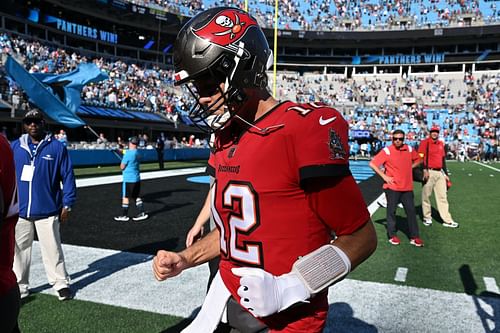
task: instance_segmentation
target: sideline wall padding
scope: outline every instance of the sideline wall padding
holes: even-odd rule
[[[94,150],[90,150],[68,150],[72,163],[74,167],[84,166],[105,165],[118,165],[121,159],[111,150],[98,149]],[[183,149],[164,149],[164,161],[187,160],[199,160],[208,159],[209,155],[209,149],[189,148]],[[153,149],[139,149],[142,156],[141,162],[153,162],[157,161],[157,152]]]

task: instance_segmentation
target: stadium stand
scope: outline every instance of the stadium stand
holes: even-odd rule
[[[499,127],[499,84],[500,72],[495,62],[485,63],[486,70],[477,65],[431,63],[427,66],[383,66],[379,64],[355,66],[354,58],[370,53],[401,54],[398,48],[373,49],[366,51],[353,49],[345,51],[346,56],[353,59],[351,66],[338,64],[344,60],[333,59],[333,66],[325,57],[316,67],[305,70],[298,65],[296,70],[286,64],[293,58],[294,49],[301,54],[299,49],[292,47],[284,51],[288,57],[280,66],[277,76],[277,98],[305,102],[322,101],[340,109],[349,121],[352,131],[370,131],[369,141],[381,141],[381,148],[388,140],[393,129],[400,128],[406,131],[411,142],[416,143],[425,136],[428,126],[435,124],[443,127],[443,139],[455,150],[451,153],[456,156],[461,144],[484,146],[491,144],[498,147]],[[187,114],[192,102],[188,93],[173,87],[172,69],[168,65],[151,63],[99,53],[90,53],[24,35],[5,32],[0,34],[1,57],[12,53],[30,72],[66,72],[76,67],[78,63],[92,61],[109,75],[109,80],[87,86],[82,93],[82,105],[77,114],[105,121],[142,122],[152,124],[165,124],[185,133],[196,130]],[[280,2],[279,28],[292,30],[371,31],[398,29],[428,29],[434,27],[460,27],[499,24],[499,14],[494,1],[478,1],[428,0],[401,2],[367,1],[306,2],[292,1]],[[232,1],[181,1],[177,2],[134,0],[129,3],[188,16],[192,16],[203,8],[222,5],[238,5]],[[269,28],[273,26],[274,2],[251,0],[249,4],[250,11]],[[12,81],[1,92],[3,101],[22,110],[26,100]],[[470,53],[469,48],[458,46],[420,48],[430,54],[443,51],[448,56],[462,57]],[[485,58],[489,51],[498,52],[498,43],[475,45],[475,54]],[[418,54],[418,47],[401,52],[413,55]],[[305,53],[302,62],[311,59],[312,48]]]
[[[360,30],[409,29],[424,29],[439,26],[443,27],[490,24],[500,21],[500,15],[496,7],[496,2],[484,0],[478,1],[433,0],[389,1],[366,0],[350,1],[343,0],[333,1],[312,1],[285,0],[279,1],[280,15],[278,28],[288,30],[316,30],[321,31],[344,30]],[[236,2],[231,0],[189,1],[184,0],[174,3],[164,0],[127,0],[131,3],[177,13],[187,16],[193,16],[198,12],[204,9],[223,5],[243,7],[243,2]],[[251,13],[256,16],[264,27],[270,28],[274,26],[274,1],[250,0],[247,5]]]

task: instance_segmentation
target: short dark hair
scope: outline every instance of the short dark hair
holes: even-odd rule
[[[393,136],[397,134],[403,134],[401,135],[405,136],[405,132],[404,131],[400,129],[397,129],[393,131],[392,134]]]

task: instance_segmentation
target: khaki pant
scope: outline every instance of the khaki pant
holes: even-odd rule
[[[446,223],[454,222],[449,212],[449,206],[447,198],[446,178],[443,172],[434,170],[429,170],[429,178],[422,188],[422,205],[423,215],[424,219],[431,219],[431,202],[430,197],[434,189],[435,197],[438,211],[442,220]]]
[[[55,291],[65,288],[69,286],[69,277],[65,265],[59,230],[60,224],[58,216],[52,216],[47,218],[31,221],[20,218],[19,219],[15,229],[15,253],[13,269],[16,275],[21,295],[27,295],[29,286],[29,275],[31,262],[32,248],[34,237],[35,227],[38,236],[42,258],[49,284],[54,287]]]

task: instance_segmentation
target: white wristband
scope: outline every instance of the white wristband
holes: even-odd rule
[[[296,274],[302,281],[308,289],[311,294],[315,294],[319,292],[343,278],[350,272],[351,266],[350,260],[342,250],[334,245],[329,244],[323,246],[312,252],[298,259],[294,264],[291,271]]]

